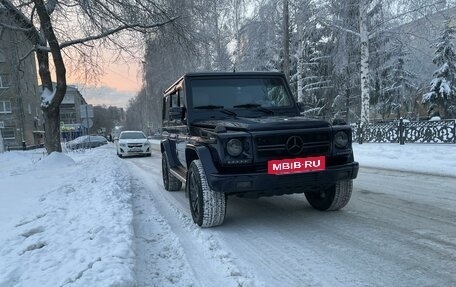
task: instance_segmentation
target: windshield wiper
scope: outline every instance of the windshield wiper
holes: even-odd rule
[[[237,116],[237,114],[235,112],[225,109],[224,106],[216,105],[203,105],[201,106],[197,106],[193,108],[196,109],[201,109],[214,110],[218,110],[223,113],[232,116]]]
[[[259,104],[252,103],[249,103],[245,104],[232,106],[235,108],[245,108],[250,109],[254,108],[267,114],[272,115],[274,114],[274,111],[271,110],[263,107]]]

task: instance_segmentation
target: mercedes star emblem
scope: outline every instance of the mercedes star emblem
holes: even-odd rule
[[[292,155],[296,155],[300,154],[303,150],[304,146],[304,143],[301,137],[297,136],[292,136],[290,137],[289,137],[286,143],[286,148],[288,152]]]

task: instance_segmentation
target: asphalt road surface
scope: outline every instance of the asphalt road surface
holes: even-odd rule
[[[216,284],[227,284],[227,277],[233,275],[233,286],[447,286],[456,286],[456,178],[384,170],[361,168],[358,179],[354,180],[354,190],[351,201],[343,210],[336,212],[319,212],[310,207],[303,194],[255,199],[229,197],[226,220],[221,227],[201,230],[192,223],[187,200],[183,192],[168,192],[164,190],[161,178],[161,156],[156,152],[152,158],[130,158],[126,160],[137,183],[135,201],[135,231],[139,237],[145,236],[150,224],[143,219],[154,216],[147,214],[149,206],[153,206],[167,223],[169,230],[178,241],[183,254],[179,260],[187,260],[181,270],[185,282],[201,286],[222,286]],[[146,286],[151,279],[147,271],[155,267],[147,265],[147,258],[153,250],[149,244],[155,244],[143,241],[138,246],[142,264],[138,273],[139,281]],[[220,266],[232,271],[228,275],[226,270],[220,272]]]

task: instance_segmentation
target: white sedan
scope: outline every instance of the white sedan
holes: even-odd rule
[[[117,155],[120,157],[132,155],[138,155],[151,156],[151,144],[148,139],[142,131],[124,131],[121,132],[117,141],[116,140]]]

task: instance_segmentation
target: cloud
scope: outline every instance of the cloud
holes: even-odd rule
[[[129,100],[137,95],[138,91],[124,91],[118,90],[114,88],[105,86],[89,86],[80,84],[76,84],[76,85],[88,104],[97,105],[115,106],[121,108],[126,108]]]

